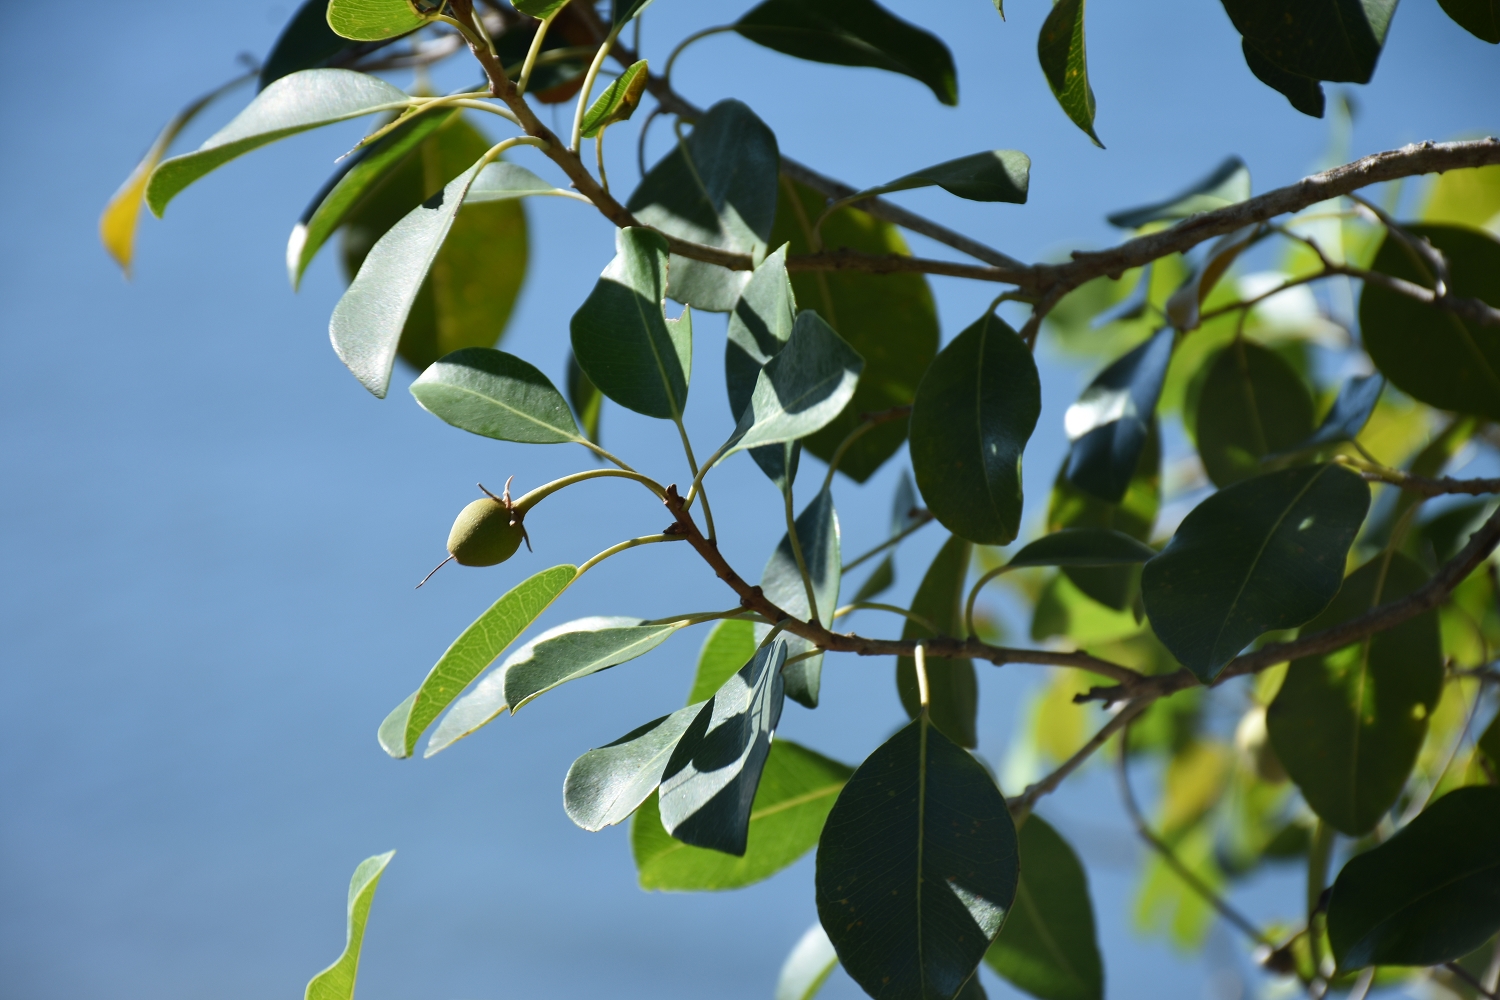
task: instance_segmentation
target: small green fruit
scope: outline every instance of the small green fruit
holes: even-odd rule
[[[447,542],[447,549],[458,563],[468,566],[492,566],[508,560],[518,549],[525,535],[525,529],[519,519],[512,521],[512,511],[503,503],[487,497],[472,502],[463,509],[455,520]]]

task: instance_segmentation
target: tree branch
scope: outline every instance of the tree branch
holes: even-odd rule
[[[1054,791],[1065,779],[1108,741],[1118,731],[1126,726],[1150,705],[1150,699],[1129,702],[1104,725],[1090,740],[1062,765],[1038,782],[1027,787],[1023,794],[1007,801],[1014,818],[1018,819],[1031,811],[1039,798]]]

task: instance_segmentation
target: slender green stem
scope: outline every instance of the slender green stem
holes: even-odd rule
[[[1309,849],[1307,868],[1306,901],[1309,952],[1314,975],[1322,975],[1321,934],[1320,919],[1322,894],[1326,886],[1328,871],[1335,839],[1335,830],[1324,821],[1319,818],[1313,833]]]
[[[973,622],[973,612],[977,597],[981,590],[988,582],[1013,568],[1007,564],[991,570],[979,578],[971,589],[966,602],[964,616],[965,634],[964,638],[972,637],[976,634]]]
[[[784,663],[783,668],[797,662],[817,656],[823,655],[825,650],[818,648],[814,648],[788,658]]]
[[[930,688],[925,656],[925,644],[918,642],[914,649],[914,656],[915,672],[918,685],[919,702],[922,714],[926,716],[929,710],[930,698]]]
[[[695,470],[695,475],[684,501],[685,507],[690,508],[697,493],[702,487],[702,481],[707,474],[717,463],[722,457],[729,444],[727,443],[719,447],[703,465],[701,469]]]
[[[678,58],[687,47],[704,38],[717,34],[735,31],[734,25],[722,25],[701,30],[686,37],[673,49],[666,62],[662,77],[664,85],[669,87],[673,69]],[[638,44],[635,49],[639,51]]]
[[[822,490],[827,490],[831,485],[833,478],[848,450],[861,437],[877,426],[877,422],[866,420],[853,429],[840,443],[831,458],[822,485]]]
[[[785,619],[780,622],[775,623],[767,635],[758,645],[757,649],[762,649],[767,647],[786,626],[788,620]]]
[[[599,173],[601,187],[607,195],[610,190],[605,166],[604,149],[604,140],[608,125],[601,126],[595,138],[597,168]]]
[[[606,559],[619,553],[638,546],[649,544],[678,541],[683,540],[682,536],[676,535],[657,534],[634,538],[619,543],[595,555],[580,566],[575,580],[585,572]]]
[[[809,610],[808,622],[814,624],[819,623],[819,609],[817,605],[815,588],[808,569],[796,527],[794,515],[793,490],[790,481],[784,490],[785,512],[788,540],[803,583]]]
[[[893,547],[910,535],[934,519],[930,513],[924,510],[910,526],[852,560],[844,564],[842,568],[843,573],[847,573],[859,565],[889,548]]]
[[[400,110],[402,114],[364,137],[351,149],[338,159],[342,159],[375,142],[416,117],[434,110],[460,105],[478,107],[501,116],[514,124],[519,125],[519,119],[507,109],[483,103],[471,104],[462,103],[488,97],[487,92],[480,91],[427,98],[416,97],[402,103],[396,103],[371,109],[375,111]]]
[[[619,458],[589,439],[579,437],[576,442],[592,451],[600,457],[613,463],[622,470],[629,472],[636,472],[632,467]]]
[[[494,55],[494,48],[486,36],[480,33],[483,29],[475,30],[452,16],[444,14],[437,14],[432,20],[443,22],[459,31],[468,43],[476,48],[484,49]]]
[[[526,493],[513,503],[513,508],[523,516],[532,507],[551,494],[576,483],[591,479],[611,477],[624,478],[639,482],[647,487],[659,498],[665,498],[665,489],[653,480],[636,472],[619,469],[593,469],[572,474],[555,480]]]
[[[560,8],[551,15],[541,20],[537,28],[521,69],[517,85],[517,95],[524,95],[548,30],[552,22],[564,8]]]
[[[855,602],[837,609],[832,616],[834,620],[856,611],[864,609],[885,611],[902,616],[925,629],[933,635],[938,635],[942,632],[928,619],[909,610],[893,605],[874,602]]]
[[[483,100],[468,98],[445,101],[444,107],[457,107],[485,111],[499,116],[513,123],[519,124],[516,116],[507,109],[487,102]]]
[[[694,476],[693,488],[688,497],[695,491],[702,494],[704,513],[707,531],[707,538],[711,541],[716,540],[716,532],[708,498],[701,481],[709,466],[704,466],[701,472],[696,461],[689,437],[680,416],[674,416],[674,421],[679,433],[691,474]]]
[[[571,135],[570,150],[576,155],[580,147],[584,117],[591,95],[593,85],[618,36],[623,24],[612,26],[604,42],[599,48],[587,71],[579,94],[575,111],[575,117]]]
[[[681,622],[685,626],[714,620],[733,619],[738,619],[764,621],[763,617],[747,611],[740,605],[734,608],[721,611],[674,615],[664,618],[642,622],[642,626],[651,626],[671,624]]]

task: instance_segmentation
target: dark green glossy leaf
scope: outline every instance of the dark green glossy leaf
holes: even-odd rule
[[[808,451],[828,462],[846,436],[861,423],[861,415],[911,403],[923,374],[937,353],[940,336],[935,305],[924,276],[913,274],[873,275],[853,271],[798,272],[791,277],[799,307],[816,311],[866,362],[857,392],[838,419],[803,443]],[[822,245],[829,249],[845,248],[869,254],[910,254],[898,229],[853,208],[843,208],[829,215],[821,227]],[[771,245],[790,243],[789,254],[811,253],[811,227],[826,206],[822,194],[784,178]],[[898,449],[907,436],[907,422],[898,420],[881,424],[857,439],[843,458],[839,470],[858,482],[863,482]]]
[[[1350,860],[1335,880],[1328,908],[1328,938],[1339,967],[1346,970],[1373,965],[1431,966],[1459,958],[1486,942],[1500,927],[1500,787],[1470,787],[1454,790],[1431,804],[1409,824],[1384,843]]]
[[[873,600],[877,596],[890,588],[895,583],[895,572],[893,556],[887,555],[870,574],[856,592],[853,598],[854,604]]]
[[[814,924],[798,941],[782,966],[773,1000],[812,1000],[838,963],[837,954],[821,924]]]
[[[360,265],[359,272],[335,308],[330,321],[330,338],[340,359],[368,390],[381,399],[386,395],[397,350],[413,308],[443,245],[448,237],[468,189],[481,168],[477,162],[447,184],[439,194],[413,209],[376,242]]]
[[[493,604],[454,641],[431,670],[417,691],[393,711],[381,725],[379,735],[381,746],[395,758],[409,757],[422,733],[487,666],[546,609],[577,576],[577,567],[562,564],[542,571],[519,583]]]
[[[1135,229],[1157,221],[1175,221],[1200,213],[1216,210],[1250,198],[1251,189],[1249,169],[1238,156],[1230,156],[1210,174],[1178,194],[1160,202],[1111,214],[1106,218],[1110,224],[1122,228]]]
[[[1240,34],[1272,63],[1284,71],[1319,80],[1367,83],[1372,75],[1398,0],[1222,0],[1225,9]]]
[[[737,451],[790,443],[817,432],[836,418],[854,395],[865,362],[817,313],[806,309],[798,315],[788,342],[759,372],[752,395],[721,455],[728,456]]]
[[[612,11],[611,24],[623,24],[638,14],[654,0],[612,0]]]
[[[1384,389],[1385,379],[1379,374],[1350,377],[1341,388],[1333,404],[1316,430],[1300,443],[1286,450],[1285,454],[1304,453],[1355,439],[1369,421]]]
[[[1238,338],[1222,350],[1210,364],[1200,398],[1196,422],[1197,449],[1210,480],[1221,488],[1254,476],[1259,472],[1262,458],[1296,447],[1312,433],[1314,419],[1312,397],[1298,373],[1275,352]]]
[[[1071,485],[1109,503],[1120,503],[1137,472],[1154,424],[1154,416],[1172,354],[1175,334],[1169,327],[1164,329],[1105,368],[1067,411],[1064,418],[1065,428],[1072,443],[1064,474]]]
[[[1153,558],[1157,554],[1155,550],[1127,534],[1109,529],[1087,527],[1067,529],[1043,536],[1026,545],[1007,561],[1007,566],[1104,566],[1137,564]]]
[[[372,41],[398,37],[430,23],[433,17],[421,14],[411,0],[330,0],[326,14],[328,25],[338,34],[349,39]],[[424,7],[430,6],[434,17],[440,11],[442,3],[423,3]]]
[[[950,51],[939,38],[901,19],[870,0],[766,0],[745,14],[734,26],[738,33],[755,43],[801,59],[837,65],[871,67],[906,75],[927,85],[944,105],[958,104],[956,73]]]
[[[190,184],[232,159],[269,143],[311,129],[370,114],[403,109],[409,100],[404,92],[370,75],[341,69],[313,69],[295,73],[278,80],[262,91],[241,113],[202,144],[198,150],[166,160],[156,167],[147,184],[145,198],[153,213],[160,218],[170,201]]]
[[[956,337],[931,364],[918,389],[910,423],[910,452],[917,485],[934,517],[953,533],[980,544],[1005,544],[1017,537],[1022,513],[1021,457],[1041,411],[1040,382],[1034,360],[1024,341],[994,313],[988,313]]]
[[[795,519],[797,535],[813,585],[818,621],[831,625],[833,612],[837,609],[842,572],[839,523],[830,490],[822,490]],[[784,534],[765,567],[760,584],[766,597],[794,617],[806,620],[813,611],[808,606],[806,591],[788,536]],[[816,708],[819,699],[822,658],[820,653],[792,663],[786,670],[786,695],[807,707]],[[800,655],[814,649],[806,640],[789,635],[784,638],[790,656]],[[769,632],[769,626],[756,625],[756,636],[758,641]]]
[[[1029,185],[1030,158],[1023,152],[1012,150],[993,150],[946,161],[903,176],[896,180],[862,192],[865,197],[937,185],[952,194],[967,200],[1026,204]]]
[[[709,713],[708,703],[696,703],[648,723],[604,746],[585,753],[572,764],[565,779],[564,804],[567,815],[577,825],[592,832],[620,823],[631,815],[655,790],[674,749],[686,730],[698,717]]]
[[[1103,1000],[1104,979],[1086,873],[1074,851],[1052,827],[1032,813],[1018,830],[1021,875],[1013,906],[1002,930],[985,955],[986,964],[1014,985],[1041,1000]]]
[[[452,425],[481,436],[525,443],[575,443],[582,438],[566,402],[544,373],[516,356],[488,348],[466,348],[449,355],[427,369],[412,385],[410,391],[422,407]]]
[[[912,601],[910,610],[933,624],[942,635],[963,637],[962,606],[972,545],[961,537],[953,536],[941,547],[925,575]],[[977,745],[977,681],[972,661],[966,658],[930,658],[926,661],[929,684],[929,712],[933,723],[959,745],[972,748]],[[909,716],[918,717],[921,709],[914,658],[898,657],[896,676],[898,693]],[[902,631],[902,639],[922,638],[932,635],[927,629],[908,619]]]
[[[1067,115],[1099,148],[1104,148],[1094,129],[1095,99],[1088,76],[1085,31],[1085,0],[1059,0],[1053,6],[1042,27],[1037,46],[1038,58],[1052,92]]]
[[[643,890],[692,891],[732,889],[759,882],[792,864],[814,847],[838,793],[852,773],[852,769],[790,741],[776,740],[771,744],[750,814],[746,849],[742,858],[689,845],[671,837],[662,826],[656,800],[649,797],[637,813],[631,827],[631,845]]]
[[[1255,77],[1268,86],[1282,94],[1295,109],[1311,117],[1323,118],[1326,107],[1326,98],[1320,81],[1310,77],[1284,70],[1264,55],[1247,39],[1242,39],[1242,52],[1247,66]]]
[[[740,620],[724,620],[714,626],[700,652],[691,692],[688,698],[689,703],[706,702],[734,674],[755,655],[757,644],[753,622]]]
[[[1500,3],[1495,0],[1439,0],[1440,5],[1453,20],[1472,34],[1485,41],[1494,44],[1500,43]]]
[[[1324,610],[1340,588],[1347,553],[1369,507],[1369,488],[1354,471],[1328,464],[1274,471],[1221,490],[1190,511],[1162,553],[1146,564],[1142,577],[1142,592],[1153,629],[1163,644],[1204,683],[1210,683],[1230,660],[1263,632],[1301,626]]]
[[[567,364],[567,389],[568,399],[587,438],[597,444],[600,442],[600,427],[604,397],[578,364],[570,349]]]
[[[374,895],[384,871],[395,852],[391,851],[367,859],[358,866],[351,879],[348,895],[346,947],[338,959],[309,982],[305,992],[305,1000],[353,1000],[354,992],[363,940]]]
[[[620,664],[643,655],[663,643],[681,628],[683,624],[647,625],[637,618],[595,616],[569,622],[545,631],[512,653],[502,665],[505,699],[513,714],[532,700],[564,683]]]
[[[613,124],[628,120],[633,114],[639,103],[649,77],[647,60],[640,60],[630,66],[606,88],[586,112],[583,122],[582,136],[586,138],[596,138],[602,130]]]
[[[1017,835],[1003,797],[982,765],[930,724],[925,715],[907,725],[871,754],[846,784],[824,828],[817,856],[816,893],[819,915],[845,969],[871,996],[900,1000],[952,1000],[965,987],[1011,909],[1019,877]]]
[[[746,105],[734,99],[716,103],[697,123],[688,138],[652,168],[626,204],[642,223],[675,237],[759,258],[766,252],[776,211],[779,152],[774,134]],[[732,310],[751,274],[685,258],[671,258],[669,294],[674,299],[700,309],[723,312]]]
[[[674,838],[691,845],[738,856],[745,856],[752,807],[784,700],[782,669],[787,657],[787,644],[779,638],[758,650],[754,657],[724,683],[677,743],[661,777],[658,802],[661,825]]]
[[[1478,748],[1488,759],[1493,768],[1500,772],[1500,715],[1497,715],[1486,728],[1476,742]]]
[[[691,326],[687,312],[675,323],[668,323],[664,310],[668,258],[666,242],[660,235],[643,228],[625,228],[616,233],[617,254],[571,321],[572,351],[582,369],[605,396],[634,411],[662,419],[680,420],[686,402],[691,364]]]
[[[1418,399],[1439,408],[1500,420],[1500,327],[1483,326],[1369,283],[1361,291],[1359,311],[1363,343],[1378,367],[1394,385]],[[1454,226],[1416,225],[1407,228],[1416,236],[1427,239],[1447,257],[1450,274],[1449,290],[1454,295],[1479,298],[1493,306],[1500,306],[1500,242],[1478,230]],[[1400,239],[1386,235],[1371,269],[1430,288],[1435,284],[1426,265]]]
[[[1397,801],[1419,753],[1443,686],[1443,652],[1436,611],[1431,611],[1329,654],[1293,660],[1278,694],[1267,710],[1266,723],[1276,755],[1314,812],[1339,831],[1351,836],[1366,835]],[[1398,553],[1377,556],[1345,580],[1334,602],[1306,627],[1308,632],[1321,631],[1407,594],[1426,584],[1427,575],[1416,563]]]
[[[1120,502],[1116,504],[1107,503],[1073,486],[1066,478],[1066,460],[1056,476],[1047,516],[1047,529],[1054,532],[1071,528],[1103,528],[1121,532],[1143,543],[1150,539],[1160,502],[1160,458],[1159,435],[1153,420],[1135,471]],[[1139,569],[1134,567],[1064,567],[1063,572],[1076,587],[1090,598],[1115,610],[1123,610],[1131,606],[1138,591]]]
[[[324,67],[336,57],[357,51],[359,45],[335,33],[329,26],[326,15],[328,4],[323,0],[307,0],[302,3],[283,29],[261,67],[258,79],[258,89],[263,90],[274,81],[297,71]]]
[[[782,246],[768,256],[754,271],[729,316],[725,357],[726,379],[731,413],[737,424],[749,406],[762,368],[789,340],[795,323],[796,309],[795,297],[785,267],[786,247]],[[784,491],[795,478],[797,445],[786,443],[751,450],[751,456],[766,475]]]
[[[415,178],[392,180],[394,173],[402,167],[410,154],[457,113],[437,111],[419,116],[378,141],[354,154],[314,197],[289,237],[286,254],[289,278],[295,290],[299,286],[303,273],[324,244],[352,215],[355,227],[370,220],[360,220],[361,206],[369,216],[370,208],[361,204],[383,185],[391,184],[393,188],[409,187]],[[426,193],[417,196],[377,233],[371,233],[359,252],[360,261],[376,239],[408,211],[427,197]],[[355,261],[350,271],[357,271],[359,261]]]

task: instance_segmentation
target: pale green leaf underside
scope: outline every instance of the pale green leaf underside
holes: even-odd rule
[[[358,866],[351,880],[348,898],[347,936],[345,949],[338,959],[309,982],[305,994],[305,1000],[352,1000],[354,991],[363,939],[374,894],[382,874],[395,852],[392,851],[366,859]]]

